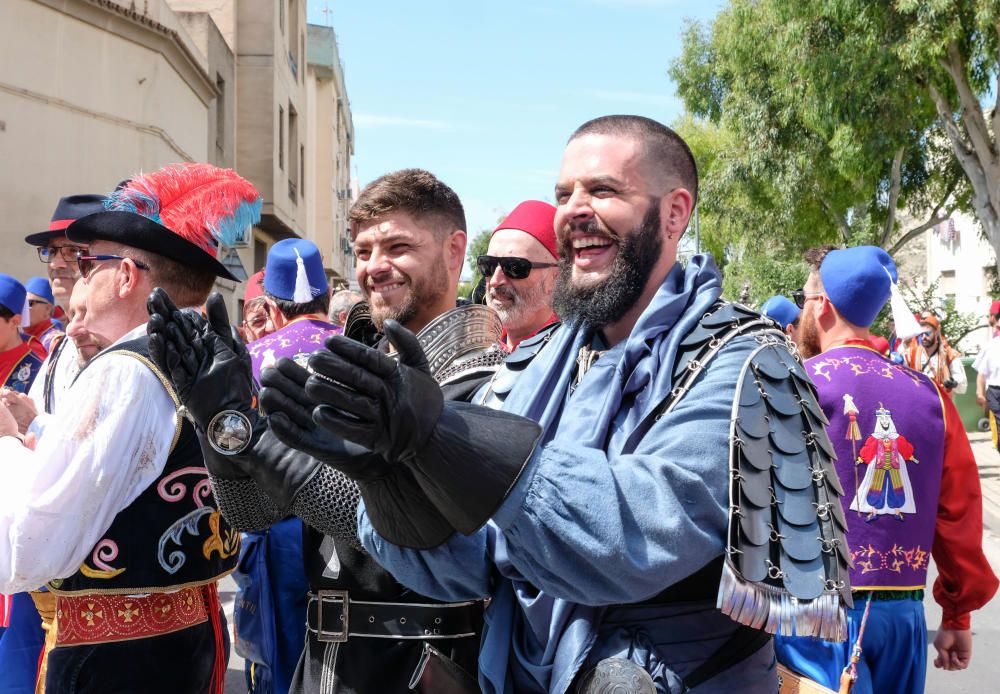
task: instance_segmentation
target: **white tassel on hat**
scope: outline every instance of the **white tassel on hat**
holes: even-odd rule
[[[294,290],[292,300],[296,303],[307,303],[313,301],[313,296],[310,285],[304,262],[298,250],[299,249],[295,249],[296,257],[296,276]]]
[[[886,272],[890,279],[890,307],[897,337],[903,340],[907,340],[920,334],[922,330],[913,313],[909,308],[897,284],[892,279],[891,273],[886,268]]]

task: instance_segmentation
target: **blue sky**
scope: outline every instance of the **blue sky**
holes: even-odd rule
[[[385,172],[413,166],[429,169],[459,193],[465,207],[471,236],[492,225],[522,199],[535,198],[551,200],[563,146],[571,131],[590,118],[611,113],[636,113],[671,123],[683,110],[667,72],[671,59],[679,53],[684,19],[710,20],[724,3],[666,0],[511,0],[502,3],[471,0],[383,0],[376,2],[309,0],[309,22],[332,25],[336,30],[356,132],[355,170],[360,186]]]

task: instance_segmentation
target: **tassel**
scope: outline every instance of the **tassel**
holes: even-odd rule
[[[922,331],[912,312],[908,307],[904,298],[897,284],[893,281],[888,269],[884,269],[890,278],[890,288],[891,296],[890,300],[892,317],[895,324],[897,337],[906,340],[919,335]]]
[[[296,276],[294,290],[292,300],[296,303],[308,303],[312,301],[313,296],[305,266],[304,261],[299,253],[298,249],[295,249],[296,257]]]
[[[222,610],[218,595],[217,584],[211,583],[204,586],[204,593],[214,636],[215,654],[215,659],[210,687],[210,694],[224,694],[227,665],[227,653],[225,647],[225,640],[223,635]]]
[[[29,300],[26,294],[21,314],[21,327],[22,329],[30,327],[31,323],[30,318],[30,309]]]
[[[727,559],[724,563],[717,603],[718,609],[739,623],[774,634],[805,636],[813,636],[830,641],[845,641],[847,634],[846,609],[842,606],[838,591],[825,591],[814,600],[799,600],[783,589],[758,582],[748,582],[741,577]]]

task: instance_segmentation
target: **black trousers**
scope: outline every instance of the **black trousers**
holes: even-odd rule
[[[1000,387],[996,386],[988,386],[986,392],[986,400],[988,409],[993,413],[998,429],[1000,429]],[[1000,435],[997,438],[997,448],[1000,452]]]
[[[49,657],[45,688],[45,694],[208,694],[210,688],[216,653],[212,622],[208,620],[202,624],[169,634],[149,638],[94,645],[62,646],[52,650]],[[225,617],[221,616],[224,641],[223,653],[228,663],[229,640]]]

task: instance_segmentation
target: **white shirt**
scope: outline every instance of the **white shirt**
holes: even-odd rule
[[[142,362],[123,354],[110,354],[98,357],[79,377],[57,404],[34,451],[23,446],[16,438],[0,436],[0,594],[33,590],[50,580],[75,574],[117,515],[162,474],[178,423],[175,405],[157,377]],[[145,334],[144,324],[122,337],[119,343]]]
[[[973,368],[981,375],[985,377],[987,386],[1000,386],[1000,337],[993,337],[978,355],[973,363]]]
[[[67,336],[62,339],[58,347],[48,354],[30,388],[28,394],[33,401],[38,414],[28,429],[40,437],[47,421],[51,415],[45,411],[45,388],[46,376],[52,369],[52,403],[54,412],[59,403],[63,401],[69,389],[80,370],[78,349],[72,339]],[[57,360],[53,366],[51,359],[55,356]]]

